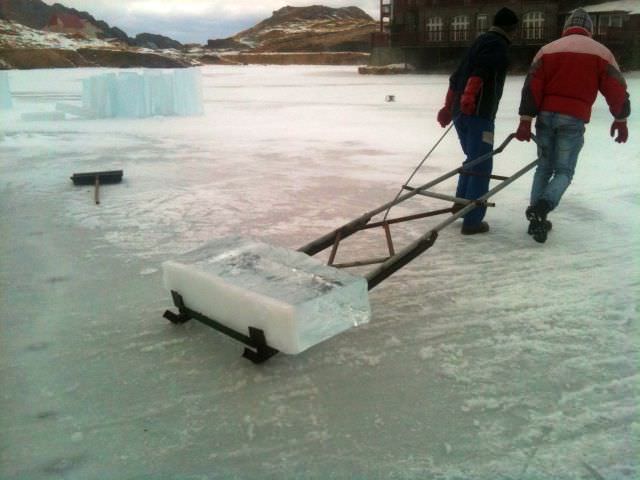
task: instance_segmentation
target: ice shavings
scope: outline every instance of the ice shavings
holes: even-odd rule
[[[366,280],[328,266],[300,252],[271,246],[256,240],[235,236],[212,241],[199,249],[181,256],[177,261],[167,261],[163,265],[165,287],[169,290],[179,292],[188,307],[245,334],[250,326],[264,330],[269,345],[286,353],[295,354],[348,329],[369,321],[370,313]]]

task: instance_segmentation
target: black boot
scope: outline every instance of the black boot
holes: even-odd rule
[[[461,234],[466,235],[471,235],[484,233],[489,232],[490,228],[487,222],[482,221],[481,223],[471,226],[467,226],[463,225],[461,229]]]
[[[547,215],[551,210],[551,206],[545,199],[541,199],[536,202],[536,204],[527,208],[526,212],[526,216],[530,223],[528,231],[529,234],[533,235],[534,240],[540,243],[546,242],[548,231],[550,231],[552,227],[551,223],[547,219]]]
[[[534,229],[533,222],[531,222],[531,220],[529,210],[534,208],[532,207],[534,206],[530,206],[527,208],[526,215],[528,220],[530,220],[527,233],[530,235],[534,235]],[[547,231],[551,231],[552,229],[552,222],[548,220],[546,220],[546,225]]]

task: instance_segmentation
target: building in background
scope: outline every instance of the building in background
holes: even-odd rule
[[[521,70],[526,69],[538,49],[543,45],[559,37],[566,18],[574,8],[581,7],[588,11],[594,21],[594,38],[603,43],[612,50],[624,70],[640,68],[640,0],[508,0],[504,1],[480,0],[380,0],[380,31],[372,35],[372,65],[383,65],[399,63],[409,63],[420,69],[431,70],[449,70],[457,61],[476,36],[488,30],[491,26],[493,17],[499,9],[506,6],[517,13],[521,21],[511,52],[514,67]]]
[[[80,35],[86,37],[96,37],[101,33],[100,29],[88,21],[72,14],[62,13],[54,13],[51,16],[45,30],[53,32],[76,35]]]

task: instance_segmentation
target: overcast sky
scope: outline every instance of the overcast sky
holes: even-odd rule
[[[95,17],[121,29],[131,36],[144,32],[164,34],[183,43],[206,43],[207,39],[228,37],[266,18],[270,17],[273,11],[287,5],[294,6],[305,6],[317,4],[333,7],[358,6],[375,18],[379,18],[379,0],[310,0],[306,1],[292,0],[44,0],[48,4],[59,3],[82,11],[86,11]]]

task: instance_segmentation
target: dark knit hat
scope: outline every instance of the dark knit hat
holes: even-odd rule
[[[508,8],[504,7],[499,10],[494,17],[493,25],[507,30],[511,30],[517,25],[519,21],[517,15],[513,11]]]
[[[572,12],[572,13],[567,19],[564,26],[564,31],[565,31],[571,28],[578,27],[585,29],[589,34],[593,34],[593,24],[592,20],[586,11],[580,8],[578,8]]]

